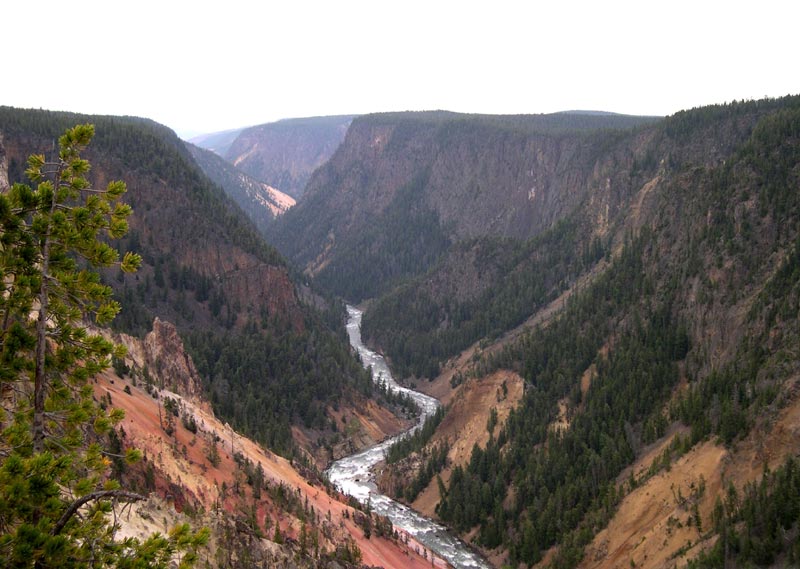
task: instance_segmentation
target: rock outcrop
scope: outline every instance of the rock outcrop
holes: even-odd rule
[[[145,336],[143,343],[145,364],[163,385],[185,397],[198,400],[202,393],[201,380],[192,359],[186,352],[177,330],[174,325],[156,318],[153,324],[153,330]]]

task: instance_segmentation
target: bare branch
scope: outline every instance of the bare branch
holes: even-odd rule
[[[76,514],[80,507],[91,501],[110,498],[123,499],[129,502],[141,501],[147,499],[143,495],[133,492],[118,489],[116,490],[110,490],[93,492],[79,498],[73,502],[54,526],[50,534],[54,536],[59,534],[71,518]]]

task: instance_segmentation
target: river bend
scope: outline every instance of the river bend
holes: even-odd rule
[[[363,312],[348,305],[347,330],[351,346],[357,351],[365,368],[371,368],[373,381],[385,383],[390,390],[408,394],[415,401],[422,411],[418,424],[408,431],[374,446],[334,462],[327,471],[329,479],[341,491],[354,497],[362,503],[370,502],[372,510],[381,515],[388,517],[396,529],[405,531],[420,543],[457,569],[490,568],[489,564],[441,525],[380,493],[373,481],[372,468],[383,459],[386,451],[394,442],[420,428],[427,417],[433,414],[439,406],[439,402],[434,398],[399,385],[393,378],[384,358],[363,345],[360,326]]]

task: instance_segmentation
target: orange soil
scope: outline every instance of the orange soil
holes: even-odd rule
[[[673,463],[669,471],[663,471],[648,480],[624,498],[616,514],[605,530],[601,531],[587,548],[585,557],[580,567],[584,569],[627,567],[633,562],[637,568],[664,569],[683,566],[703,549],[713,545],[713,540],[703,541],[695,525],[689,525],[693,493],[699,488],[701,479],[705,481],[705,493],[696,501],[704,532],[708,530],[715,499],[731,481],[740,489],[748,482],[760,480],[765,463],[773,470],[784,461],[786,454],[800,454],[800,396],[796,398],[773,419],[756,428],[731,451],[710,441],[699,445]],[[645,453],[633,467],[637,477],[641,476],[669,443],[673,432]],[[628,476],[629,470],[620,476],[620,482]]]
[[[352,520],[352,509],[335,496],[328,495],[324,489],[308,483],[287,460],[261,448],[258,444],[240,435],[218,420],[210,411],[182,398],[174,393],[163,391],[163,395],[179,401],[186,412],[194,416],[198,426],[197,436],[184,428],[179,419],[174,418],[172,438],[162,428],[168,414],[161,405],[161,421],[159,417],[159,403],[144,391],[111,374],[104,374],[96,380],[95,391],[98,398],[111,396],[112,406],[125,410],[126,416],[122,424],[128,443],[142,450],[147,460],[151,461],[165,481],[178,484],[202,503],[208,511],[220,503],[227,511],[234,511],[236,504],[231,490],[223,500],[222,491],[223,482],[229,490],[235,485],[238,471],[232,450],[261,465],[268,480],[274,483],[282,482],[300,493],[301,500],[306,501],[322,515],[330,511],[333,524],[345,530],[355,541],[362,551],[363,563],[387,568],[430,567],[431,562],[416,554],[414,541],[406,545],[379,538],[365,539],[362,531]],[[263,503],[258,514],[267,513],[276,515],[284,535],[298,539],[300,528],[300,522],[284,513],[274,511],[270,504]],[[220,462],[216,468],[205,458],[205,450],[215,435],[219,438],[218,447]],[[169,500],[168,485],[162,481],[157,492]],[[126,385],[132,390],[130,395],[124,392]],[[343,517],[346,510],[350,518]]]
[[[440,473],[443,481],[447,482],[454,467],[468,463],[474,444],[484,448],[489,439],[487,424],[492,408],[497,411],[498,423],[494,430],[495,435],[505,422],[511,409],[517,406],[523,395],[523,379],[518,375],[509,371],[498,371],[485,378],[467,381],[450,401],[450,407],[432,440],[432,445],[445,440],[450,441],[449,466]],[[412,504],[414,508],[429,516],[434,516],[434,509],[439,500],[438,484],[434,480]],[[506,393],[504,396],[502,386],[504,382],[506,386]]]

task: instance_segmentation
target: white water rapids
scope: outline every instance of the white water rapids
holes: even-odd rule
[[[435,412],[440,403],[434,398],[401,386],[396,383],[383,357],[363,345],[360,331],[362,312],[354,307],[347,306],[348,318],[347,327],[350,343],[360,356],[365,368],[371,368],[375,383],[384,382],[390,390],[408,394],[418,405],[422,411],[418,424],[409,431],[362,451],[334,462],[326,473],[332,483],[343,492],[352,496],[362,503],[370,502],[372,510],[381,515],[388,517],[396,529],[405,531],[420,543],[457,569],[490,568],[489,564],[440,525],[409,508],[379,493],[372,479],[371,468],[383,459],[386,451],[394,442],[421,427],[427,417]]]

